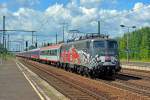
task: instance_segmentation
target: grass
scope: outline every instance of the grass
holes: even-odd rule
[[[5,60],[14,58],[15,56],[12,54],[8,54],[2,53],[4,54],[0,54],[0,58]]]

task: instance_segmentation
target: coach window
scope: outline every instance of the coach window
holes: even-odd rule
[[[49,50],[48,55],[50,55],[51,51],[52,50]]]
[[[45,52],[45,55],[47,55],[47,49]]]
[[[53,50],[50,50],[50,55],[53,55]]]
[[[55,57],[57,54],[57,50],[55,50]]]
[[[49,55],[49,50],[47,50],[46,53],[46,55]]]
[[[45,53],[46,52],[42,51],[42,54],[45,55]]]
[[[53,50],[51,50],[50,55],[53,55]]]
[[[44,55],[44,51],[42,51],[42,55]]]
[[[57,50],[54,50],[54,55],[57,55]]]
[[[55,54],[55,50],[53,50],[53,57]]]
[[[54,57],[57,53],[57,51],[56,50],[52,50],[52,54]]]
[[[51,50],[51,55],[53,55],[53,50]]]
[[[45,55],[45,51],[43,51],[43,55]]]
[[[51,50],[49,50],[49,55],[51,55]]]
[[[51,56],[53,56],[53,50],[51,50]]]
[[[56,50],[54,50],[54,55],[56,55]]]
[[[47,51],[45,51],[45,55],[47,55]]]

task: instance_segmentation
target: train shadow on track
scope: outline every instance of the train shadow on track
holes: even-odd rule
[[[130,75],[122,74],[120,73],[112,77],[106,77],[108,76],[102,77],[97,78],[100,79],[110,81],[121,80],[125,81],[132,80],[141,80],[142,78]]]
[[[127,81],[130,80],[141,80],[142,78],[136,76],[123,74],[120,73],[116,75],[116,79]]]

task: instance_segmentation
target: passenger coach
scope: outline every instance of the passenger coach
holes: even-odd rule
[[[59,62],[60,56],[60,49],[61,45],[60,44],[58,45],[54,45],[40,48],[40,58],[39,56],[41,62],[42,61],[49,63],[55,63]]]

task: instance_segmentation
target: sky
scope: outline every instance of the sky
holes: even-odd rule
[[[55,38],[56,32],[58,35],[58,39],[62,41],[62,36],[63,24],[61,23],[65,23],[64,28],[65,26],[65,39],[69,38],[69,35],[68,30],[78,30],[82,33],[88,33],[93,32],[93,33],[97,32],[97,21],[100,21],[101,25],[101,33],[106,34],[113,38],[116,37],[122,36],[128,30],[125,28],[121,28],[120,25],[122,24],[128,26],[136,26],[136,29],[130,29],[130,31],[133,31],[140,28],[148,26],[150,27],[150,0],[0,0],[0,29],[2,29],[2,16],[6,16],[6,29],[31,30],[35,30],[37,35],[38,35],[38,40],[40,44],[45,41],[46,42],[55,42]],[[27,40],[31,42],[31,33],[21,32],[10,32],[6,33],[11,35],[10,36],[12,41],[24,39]],[[35,42],[35,37],[34,40]]]

